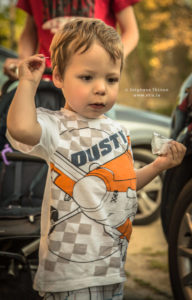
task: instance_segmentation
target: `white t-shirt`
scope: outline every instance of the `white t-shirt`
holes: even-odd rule
[[[129,133],[117,123],[108,118],[94,119],[87,119],[73,112],[63,109],[59,111],[51,111],[41,108],[37,109],[38,121],[42,128],[42,134],[39,144],[33,147],[19,143],[11,138],[7,132],[8,139],[14,147],[20,151],[41,157],[46,160],[49,168],[42,207],[41,224],[41,237],[39,257],[39,265],[34,284],[35,289],[41,291],[62,292],[94,286],[106,285],[125,281],[124,266],[128,242],[131,234],[132,222],[137,210],[136,187],[136,178],[133,163]]]

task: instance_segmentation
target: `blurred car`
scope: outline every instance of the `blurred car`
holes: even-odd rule
[[[192,300],[192,129],[192,107],[188,106],[184,115],[182,113],[179,108],[189,96],[186,92],[186,88],[192,87],[192,74],[190,74],[181,86],[178,97],[178,104],[173,114],[172,119],[171,136],[174,136],[188,148],[185,156],[181,165],[169,170],[165,173],[162,196],[161,219],[164,232],[168,242],[168,255],[170,278],[172,288],[174,297],[175,300]],[[184,122],[182,120],[181,116],[185,117]]]
[[[124,126],[130,130],[133,150],[135,163],[135,167],[139,168],[153,161],[155,157],[151,154],[151,141],[153,132],[157,132],[164,136],[169,136],[171,120],[171,118],[158,114],[141,110],[118,104],[115,104],[115,110],[116,120]],[[138,192],[138,211],[134,223],[136,225],[144,225],[149,223],[155,220],[159,215],[161,202],[162,176],[157,176],[154,180]],[[5,58],[10,57],[17,57],[16,53],[6,49],[7,48],[0,47],[0,83],[4,94],[8,90],[13,87],[12,82],[8,81],[7,83],[7,78],[3,75],[2,66]],[[0,103],[1,105],[1,98]]]

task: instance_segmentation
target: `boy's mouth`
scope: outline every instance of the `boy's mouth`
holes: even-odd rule
[[[91,107],[95,109],[101,109],[105,107],[105,104],[101,103],[94,103],[89,105],[91,106]]]

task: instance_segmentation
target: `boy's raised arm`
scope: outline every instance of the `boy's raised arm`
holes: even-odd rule
[[[168,151],[166,155],[158,156],[156,160],[150,164],[149,164],[142,168],[136,170],[137,186],[137,190],[141,189],[143,187],[163,171],[168,169],[171,168],[175,167],[181,163],[184,157],[186,151],[186,147],[182,144],[175,141],[171,141],[169,147]]]
[[[36,109],[35,104],[35,94],[43,73],[45,66],[45,58],[41,55],[34,55],[27,59],[22,62],[19,67],[19,84],[9,109],[7,119],[7,128],[11,136],[18,141],[32,146],[37,144],[39,142],[41,135],[41,129],[40,125],[37,121]]]

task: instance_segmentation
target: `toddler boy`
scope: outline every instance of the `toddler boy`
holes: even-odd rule
[[[19,68],[19,83],[16,93],[9,110],[7,122],[8,131],[7,135],[14,148],[24,152],[42,157],[47,163],[49,167],[42,208],[41,236],[39,258],[39,265],[34,284],[34,288],[44,295],[44,299],[74,299],[84,300],[109,299],[118,300],[123,298],[123,283],[126,279],[124,271],[124,265],[128,243],[131,235],[133,221],[137,208],[136,190],[142,187],[162,171],[175,166],[181,162],[185,153],[185,146],[176,142],[172,141],[166,155],[157,158],[153,163],[136,171],[134,169],[129,132],[118,124],[104,115],[114,104],[117,98],[120,77],[123,64],[123,49],[120,37],[116,31],[99,20],[78,18],[68,22],[54,37],[50,48],[53,70],[53,81],[56,87],[61,89],[66,100],[65,107],[58,111],[51,111],[41,108],[35,109],[34,97],[45,67],[45,58],[41,55],[35,55],[24,61]]]

